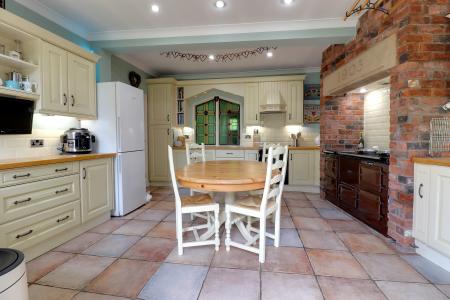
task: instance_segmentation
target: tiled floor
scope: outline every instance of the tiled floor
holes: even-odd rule
[[[285,192],[282,212],[280,248],[274,248],[268,239],[265,264],[259,264],[257,255],[234,248],[226,252],[223,243],[217,253],[213,247],[187,248],[182,256],[178,256],[176,249],[173,196],[169,188],[155,188],[152,192],[154,199],[144,207],[123,218],[116,218],[103,224],[32,261],[27,264],[31,300],[113,300],[136,299],[180,300],[185,299],[328,299],[409,299],[447,299],[450,295],[450,273],[416,255],[400,253],[389,242],[329,203],[321,200],[317,195],[294,192]],[[184,220],[189,223],[189,215]],[[233,237],[239,234],[233,231]]]

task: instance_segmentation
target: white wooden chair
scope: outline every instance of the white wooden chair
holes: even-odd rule
[[[274,148],[270,147],[268,152],[267,169],[265,185],[264,191],[262,197],[253,195],[238,200],[233,204],[226,204],[225,208],[226,216],[226,238],[225,240],[226,250],[229,251],[231,246],[259,254],[259,261],[264,264],[265,258],[265,238],[268,237],[274,239],[274,246],[279,248],[280,234],[280,219],[281,201],[286,173],[288,154],[288,146]],[[250,224],[244,224],[251,239],[247,239],[245,245],[231,240],[231,226],[239,222],[243,224],[247,220],[251,217]],[[266,232],[266,218],[272,214],[275,214],[275,232],[272,234]],[[259,228],[253,227],[251,223],[256,219],[259,219]],[[259,239],[259,247],[253,247]],[[281,155],[284,155],[281,161]]]
[[[173,158],[173,150],[171,146],[168,146],[169,166],[175,196],[176,216],[176,233],[178,244],[178,254],[183,255],[183,247],[189,247],[209,245],[215,245],[215,250],[218,251],[220,243],[219,234],[219,229],[220,225],[219,220],[219,204],[215,203],[213,199],[207,194],[200,194],[181,198],[179,193],[178,186],[176,179]],[[210,213],[213,213],[214,217],[208,214],[207,224],[195,225],[183,228],[182,217],[183,214],[203,213]],[[215,238],[211,240],[203,240],[201,236],[200,237],[197,230],[209,229],[214,225],[215,234]],[[188,242],[183,242],[183,232],[192,231],[196,241]]]
[[[277,144],[263,143],[262,160],[262,162],[267,162],[269,148],[272,147],[272,148],[276,148],[281,146],[281,144]]]

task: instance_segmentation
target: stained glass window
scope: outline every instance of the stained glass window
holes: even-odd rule
[[[224,100],[220,100],[219,109],[220,113],[219,120],[220,124],[219,131],[219,145],[239,145],[240,137],[240,127],[239,123],[240,117],[240,105]]]
[[[203,143],[206,145],[216,145],[216,102],[214,99],[196,106],[196,140],[198,144]]]

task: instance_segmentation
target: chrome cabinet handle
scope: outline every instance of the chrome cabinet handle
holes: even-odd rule
[[[70,218],[70,216],[68,215],[63,218],[57,219],[57,223],[63,222],[64,221]]]
[[[74,95],[71,95],[72,102],[71,106],[73,107],[75,104],[75,99]]]
[[[14,205],[18,205],[24,203],[29,202],[33,199],[30,197],[29,198],[22,200],[18,200],[14,201]]]
[[[86,168],[83,168],[83,179],[86,179],[87,175],[87,173]]]
[[[19,239],[28,235],[34,232],[33,231],[31,228],[28,232],[22,234],[18,234],[16,237],[16,239]]]
[[[70,189],[66,188],[62,190],[59,190],[55,191],[55,194],[59,194],[62,193],[70,191],[68,190]]]
[[[67,171],[68,170],[67,166],[66,168],[59,169],[55,169],[55,172],[60,172]]]
[[[29,177],[32,175],[29,173],[22,175],[14,175],[13,178],[15,179]]]
[[[68,102],[68,99],[66,93],[63,94],[64,100],[63,105],[66,106]]]
[[[423,199],[422,189],[424,185],[421,183],[419,186],[418,193],[420,198]]]

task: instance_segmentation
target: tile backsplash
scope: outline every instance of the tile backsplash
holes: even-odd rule
[[[0,135],[0,159],[4,159],[24,157],[32,157],[36,156],[58,154],[57,146],[58,146],[60,139],[60,135],[66,130],[72,127],[79,127],[80,123],[77,119],[69,117],[55,116],[48,116],[39,114],[35,114],[33,120],[33,127],[32,134],[24,135]],[[30,139],[44,139],[44,147],[34,148],[30,148]]]

